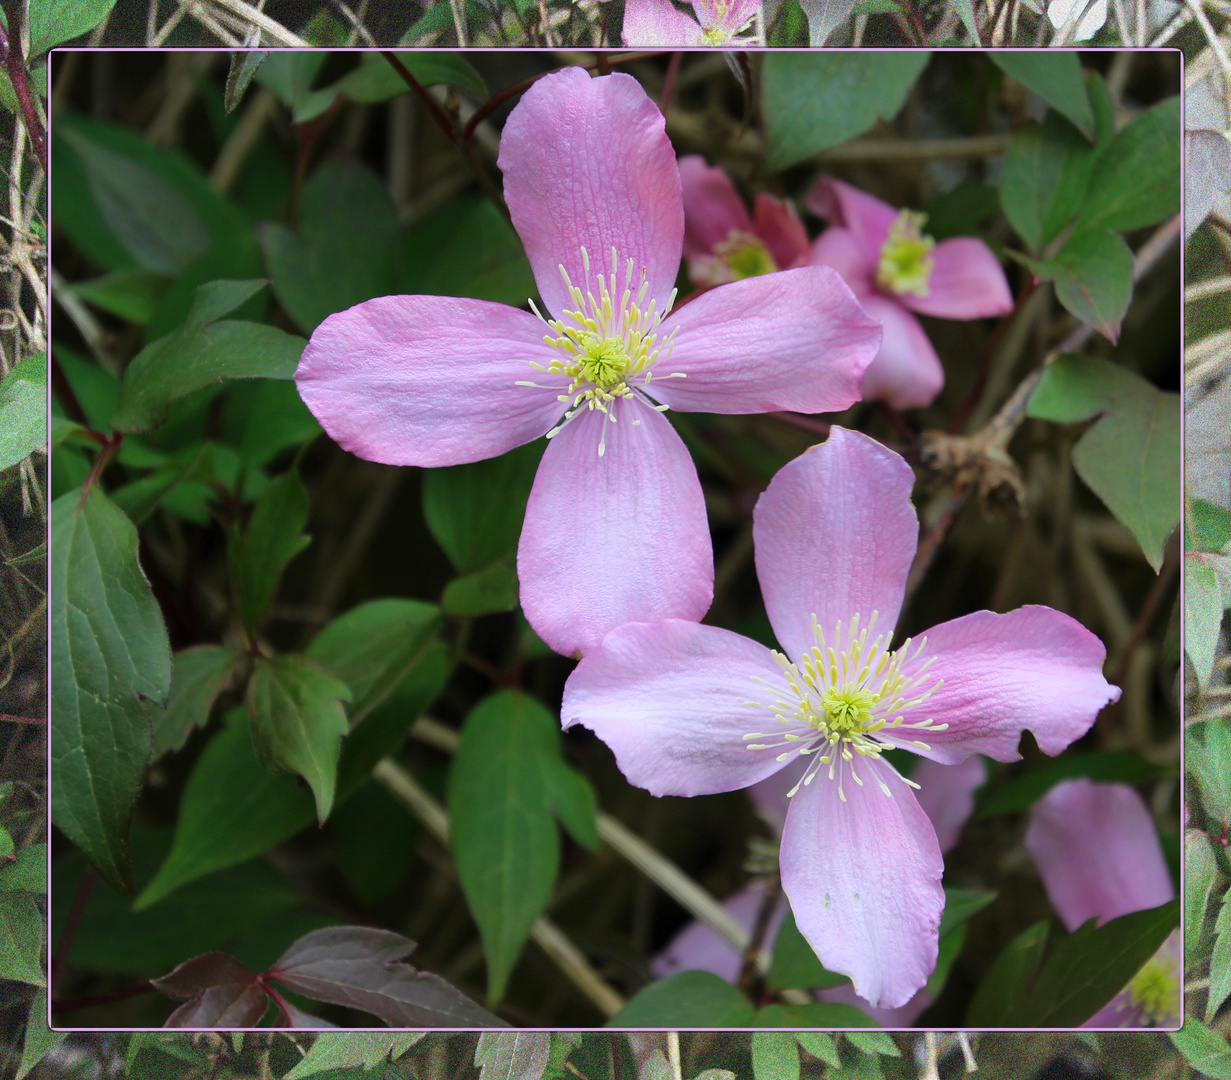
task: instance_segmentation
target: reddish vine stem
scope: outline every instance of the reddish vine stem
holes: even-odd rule
[[[741,970],[738,982],[739,989],[747,993],[754,991],[759,980],[757,961],[763,942],[766,938],[781,889],[780,878],[776,875],[767,884],[757,914],[748,945],[743,955]]]
[[[28,717],[6,714],[0,714],[0,721],[4,721],[30,725],[44,725],[47,723],[46,718]]]
[[[21,54],[19,41],[11,43],[4,29],[0,26],[0,53],[3,57],[9,78],[21,109],[24,122],[36,156],[46,176],[48,169],[46,136],[29,89],[24,59]]]
[[[148,983],[130,987],[122,990],[95,996],[64,1000],[53,999],[51,1003],[52,1009],[57,1012],[70,1012],[129,999],[147,993],[153,992],[154,987]]]
[[[675,50],[671,55],[663,83],[659,105],[659,109],[665,118],[669,108],[674,86],[682,61],[683,53]]]
[[[74,939],[87,902],[98,875],[94,866],[89,864],[80,884],[62,934],[58,948],[52,962],[48,987],[49,997],[53,997],[56,988],[60,985]]]

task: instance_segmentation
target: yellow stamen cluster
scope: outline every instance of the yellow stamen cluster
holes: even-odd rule
[[[727,239],[715,245],[714,254],[730,269],[733,280],[741,280],[750,277],[776,272],[779,268],[764,242],[756,236],[733,229]]]
[[[748,702],[772,709],[783,728],[780,743],[749,742],[748,749],[757,750],[797,744],[778,757],[784,761],[795,754],[819,756],[790,794],[810,783],[824,765],[830,780],[838,780],[840,797],[844,802],[843,777],[847,770],[855,784],[864,786],[855,769],[856,756],[875,758],[892,745],[909,745],[925,750],[930,748],[924,741],[877,738],[877,733],[901,728],[939,732],[948,728],[929,719],[906,723],[903,713],[925,702],[942,684],[940,679],[925,688],[925,673],[935,658],[929,658],[908,675],[904,669],[924,652],[925,638],[912,651],[910,638],[897,650],[890,650],[891,633],[868,640],[875,629],[877,615],[874,611],[867,627],[861,629],[858,614],[851,619],[844,638],[842,623],[836,626],[831,644],[813,615],[812,628],[817,643],[795,664],[778,652],[773,653],[792,695],[775,698],[774,703]],[[772,734],[750,733],[744,740],[771,738]],[[890,789],[878,779],[882,792],[890,796]]]
[[[1165,947],[1149,960],[1131,981],[1128,988],[1131,1005],[1140,1010],[1149,1024],[1156,1025],[1180,1016],[1180,982],[1176,969],[1176,959],[1168,954],[1169,950]]]
[[[886,241],[882,247],[876,277],[879,284],[897,294],[910,294],[922,297],[929,295],[929,281],[933,266],[931,253],[936,243],[932,238],[923,234],[922,229],[926,221],[926,214],[904,209],[890,228]]]

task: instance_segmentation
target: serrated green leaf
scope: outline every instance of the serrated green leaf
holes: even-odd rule
[[[1184,898],[1185,954],[1187,967],[1191,967],[1207,955],[1203,947],[1204,927],[1210,907],[1215,886],[1219,879],[1217,862],[1210,838],[1199,829],[1189,829],[1185,831]]]
[[[1180,1030],[1167,1033],[1171,1040],[1183,1056],[1200,1075],[1220,1080],[1231,1080],[1231,1046],[1223,1039],[1190,1015]]]
[[[45,986],[46,979],[41,960],[43,937],[43,922],[36,899],[25,891],[0,892],[0,979],[8,979],[38,986]]]
[[[713,973],[701,971],[684,971],[650,984],[634,996],[617,1015],[607,1022],[606,1026],[621,1029],[648,1027],[687,1030],[710,1028],[733,1029],[750,1027],[755,1012],[749,1000],[735,988]]]
[[[1096,137],[1095,118],[1077,52],[1050,50],[1007,51],[993,50],[987,54],[989,59],[1020,84],[1040,96],[1055,109],[1070,120],[1090,141]]]
[[[1005,214],[1031,250],[1036,252],[1053,239],[1082,206],[1093,158],[1093,150],[1088,141],[1057,113],[1049,111],[1043,124],[1030,123],[1017,133],[1005,159],[1000,195]]]
[[[324,1072],[361,1067],[367,1072],[386,1060],[399,1058],[412,1045],[425,1036],[426,1032],[374,1032],[351,1031],[343,1033],[321,1032],[305,1056],[284,1076],[283,1080],[294,1080]]]
[[[1231,891],[1224,892],[1215,926],[1215,941],[1212,949],[1209,976],[1209,989],[1205,1012],[1205,1021],[1211,1021],[1223,1003],[1231,993]]]
[[[268,484],[257,502],[247,527],[242,536],[232,532],[228,543],[231,572],[238,596],[240,618],[248,630],[254,629],[263,616],[274,594],[285,566],[310,543],[310,538],[302,533],[307,521],[310,500],[295,468],[289,471]]]
[[[544,910],[556,877],[559,861],[559,837],[552,819],[553,797],[561,785],[551,777],[563,768],[558,723],[536,700],[514,691],[502,691],[483,700],[466,718],[449,776],[448,799],[451,817],[451,843],[462,889],[480,930],[487,958],[489,1002],[498,1002],[535,919]]]
[[[165,702],[171,677],[171,652],[161,613],[137,560],[137,532],[127,517],[94,485],[85,496],[77,489],[57,499],[51,508],[50,593],[51,709],[50,713],[51,799],[53,821],[91,858],[106,881],[122,893],[133,889],[127,837],[130,819],[150,755],[151,729],[143,698]]]
[[[797,1031],[794,1035],[800,1046],[814,1057],[836,1068],[840,1068],[841,1060],[837,1045],[833,1037],[820,1032]]]
[[[1176,765],[1153,765],[1130,751],[1095,751],[1086,753],[1070,755],[1044,763],[1016,778],[987,792],[980,800],[973,815],[973,821],[1001,814],[1019,813],[1027,810],[1059,781],[1080,776],[1099,781],[1118,781],[1135,786],[1163,775],[1179,775]]]
[[[1180,395],[1161,392],[1139,376],[1110,361],[1095,357],[1063,356],[1047,368],[1027,407],[1027,415],[1069,424],[1102,416],[1075,444],[1071,458],[1079,476],[1133,534],[1151,566],[1157,571],[1162,563],[1164,543],[1179,521],[1180,423]]]
[[[512,611],[518,607],[519,585],[516,568],[516,552],[510,551],[485,567],[449,582],[442,595],[441,607],[445,614],[464,617],[473,617],[492,613]]]
[[[0,470],[7,469],[35,452],[47,452],[47,358],[43,352],[17,363],[0,382]]]
[[[0,891],[21,890],[42,893],[47,892],[47,845],[43,843],[29,845],[16,853],[14,860],[0,867]]]
[[[237,52],[232,54],[225,86],[224,99],[225,112],[229,114],[237,108],[257,71],[270,54],[270,50],[255,50],[247,52]]]
[[[115,4],[115,0],[30,0],[28,13],[30,45],[28,54],[30,58],[38,57],[56,45],[87,33],[94,29],[108,16]]]
[[[1199,689],[1207,688],[1212,678],[1224,608],[1222,585],[1219,573],[1200,553],[1187,552],[1184,559],[1184,647],[1193,665]]]
[[[815,952],[799,931],[792,912],[788,911],[782,922],[774,943],[770,968],[766,982],[767,988],[773,990],[790,988],[819,989],[842,985],[849,982],[849,977],[832,972],[824,968]]]
[[[1201,806],[1207,816],[1220,823],[1231,824],[1231,725],[1223,721],[1189,726],[1185,740],[1187,769],[1197,781]],[[1196,737],[1199,731],[1203,739]]]
[[[777,51],[767,54],[762,70],[762,109],[766,125],[766,168],[777,171],[865,132],[880,118],[891,119],[897,112],[931,56],[928,52],[907,52]]]
[[[1114,342],[1118,339],[1120,325],[1131,298],[1133,262],[1132,253],[1122,238],[1108,229],[1100,227],[1083,227],[1071,235],[1061,252],[1054,259],[1034,265],[1038,276],[1054,282],[1057,297],[1067,310]]]
[[[976,989],[967,1008],[966,1026],[979,1029],[1004,1026],[1026,991],[1042,959],[1048,935],[1048,922],[1042,921],[1033,925],[1013,939],[995,960]]]
[[[875,1032],[849,1032],[845,1036],[855,1047],[865,1053],[896,1057],[902,1056],[900,1050],[889,1035]]]
[[[47,992],[45,988],[40,988],[31,1002],[27,1018],[21,1059],[17,1069],[15,1080],[23,1080],[35,1065],[39,1063],[50,1051],[64,1039],[66,1033],[50,1029],[47,1021],[48,1009]]]
[[[474,1063],[480,1067],[480,1080],[542,1080],[547,1068],[552,1040],[552,1033],[543,1031],[517,1032],[492,1031],[481,1033],[475,1050]]]
[[[751,1036],[751,1060],[754,1080],[799,1080],[800,1074],[799,1055],[794,1035],[781,1031],[754,1031]]]
[[[248,685],[246,698],[258,754],[268,768],[281,766],[302,776],[314,793],[318,820],[323,823],[328,818],[334,799],[342,737],[349,727],[341,702],[351,699],[348,687],[305,656],[285,655],[256,659]]]
[[[181,749],[191,731],[206,724],[215,699],[225,685],[241,655],[238,649],[219,645],[200,645],[174,654],[171,687],[165,710],[150,704],[153,733],[152,758],[156,759],[166,752]]]

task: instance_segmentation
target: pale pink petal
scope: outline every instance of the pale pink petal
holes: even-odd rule
[[[1001,315],[1013,309],[1014,302],[1003,267],[984,242],[974,238],[960,237],[946,240],[937,245],[932,252],[933,266],[928,282],[928,296],[920,296],[906,293],[897,297],[904,305],[922,314],[953,319],[972,319]]]
[[[865,1012],[883,1028],[894,1029],[913,1027],[921,1014],[934,1003],[925,989],[920,990],[905,1004],[896,1008],[873,1008],[856,992],[850,983],[845,984],[821,991],[815,995],[820,1001],[851,1005]]]
[[[812,246],[809,260],[812,265],[830,266],[836,270],[861,300],[875,290],[874,279],[877,262],[869,259],[853,233],[845,228],[835,226],[827,229],[819,236]]]
[[[679,11],[667,0],[626,0],[622,31],[625,47],[648,48],[691,47],[702,44],[702,28],[694,19]]]
[[[796,756],[780,770],[749,788],[748,795],[759,815],[777,834],[781,833],[790,803],[789,792],[799,783],[810,763],[811,758]]]
[[[942,886],[943,861],[931,823],[904,782],[886,761],[856,755],[853,766],[863,785],[853,782],[849,764],[841,788],[847,801],[840,801],[838,782],[829,780],[824,768],[792,798],[783,835],[780,860],[783,887],[790,900],[796,923],[827,969],[851,976],[856,993],[874,1006],[894,1008],[904,1005],[926,982],[936,965],[939,924],[945,901]]]
[[[973,755],[957,765],[950,766],[924,759],[919,761],[909,775],[912,781],[920,785],[916,793],[917,800],[932,822],[941,851],[946,853],[956,845],[962,830],[973,810],[975,792],[986,782],[986,764],[982,757]]]
[[[742,26],[754,17],[760,0],[692,0],[692,5],[704,30],[721,30],[726,32],[728,36],[734,35]],[[676,42],[677,45],[685,43]]]
[[[1027,606],[1003,615],[982,610],[929,629],[921,655],[915,655],[920,639],[911,642],[912,657],[902,668],[907,677],[918,676],[921,691],[943,679],[943,685],[920,704],[903,709],[904,725],[880,731],[879,736],[900,741],[925,757],[954,765],[970,754],[980,753],[1002,761],[1017,760],[1020,734],[1029,728],[1043,752],[1055,756],[1088,730],[1103,707],[1119,698],[1120,689],[1107,683],[1101,671],[1106,649],[1097,637],[1071,617],[1044,606]],[[949,726],[944,731],[912,729],[906,725],[927,719]],[[927,744],[926,750],[910,743],[916,738]],[[935,660],[919,675],[929,657]]]
[[[899,211],[883,201],[844,182],[830,178],[822,178],[805,199],[805,204],[810,211],[834,225],[841,226],[850,231],[857,242],[864,259],[874,272],[880,260],[881,251],[892,225],[899,216]]]
[[[745,734],[769,731],[777,722],[767,708],[756,703],[771,693],[762,681],[784,685],[781,671],[767,648],[727,630],[672,618],[657,624],[628,624],[611,631],[598,649],[586,655],[566,683],[560,714],[565,728],[579,723],[591,730],[614,751],[620,770],[630,782],[659,796],[712,794],[747,787],[783,766],[776,758],[782,747],[750,751]]]
[[[874,611],[878,613],[877,634],[889,633],[895,625],[917,540],[917,520],[910,498],[915,474],[902,458],[865,435],[834,426],[826,443],[815,446],[780,469],[754,509],[755,560],[767,613],[778,640],[794,660],[816,643],[812,625],[813,615],[831,641],[835,625],[859,614],[865,628]]]
[[[504,175],[505,195],[515,228],[523,240],[543,302],[556,318],[572,308],[559,268],[562,264],[576,287],[588,290],[581,252],[583,245],[590,255],[590,288],[598,295],[597,274],[610,275],[612,248],[618,251],[622,291],[626,259],[634,262],[633,294],[643,272],[649,285],[646,303],[653,298],[662,311],[675,283],[681,256],[683,217],[679,173],[662,115],[635,79],[622,73],[591,79],[582,67],[569,67],[542,78],[528,90],[505,122],[497,161]]]
[[[681,440],[662,413],[622,398],[612,406],[616,424],[597,411],[582,413],[549,442],[530,495],[517,556],[523,611],[534,630],[552,648],[567,655],[593,650],[608,631],[626,622],[674,618],[701,619],[712,601],[713,569],[712,549],[703,496],[694,464]]]
[[[529,362],[549,363],[558,354],[543,342],[543,323],[529,313],[487,301],[429,296],[390,296],[370,300],[328,317],[316,328],[303,352],[295,377],[301,397],[331,437],[344,448],[362,458],[387,464],[432,467],[470,462],[495,456],[547,433],[564,411],[555,391],[515,385],[539,377]]]
[[[792,203],[760,192],[754,201],[754,218],[753,231],[766,245],[779,269],[784,270],[808,264],[810,249],[806,231]]]
[[[658,362],[647,393],[676,410],[723,413],[756,413],[783,409],[810,413],[845,409],[858,399],[863,375],[880,345],[880,327],[866,315],[837,273],[824,267],[806,267],[748,278],[711,289],[683,306],[664,325],[664,332],[678,331],[671,354]],[[682,372],[684,378],[663,377]]]
[[[683,249],[685,256],[692,258],[711,254],[715,246],[727,240],[732,230],[751,234],[753,225],[742,200],[729,177],[721,168],[707,165],[704,158],[698,155],[688,155],[679,159],[679,168],[682,185],[685,222]]]
[[[883,337],[881,349],[865,374],[862,389],[865,401],[883,401],[895,409],[925,407],[933,401],[944,385],[945,373],[937,353],[918,320],[894,300],[874,294],[862,297],[862,303],[869,316],[883,323]]]
[[[1024,843],[1034,860],[1054,909],[1070,933],[1093,917],[1102,923],[1129,913],[1156,907],[1173,899],[1175,891],[1151,815],[1139,793],[1123,783],[1096,783],[1084,777],[1060,782],[1032,807]]]
[[[694,921],[686,925],[650,963],[650,970],[655,978],[664,978],[683,970],[708,971],[733,984],[737,983],[741,972],[743,958],[728,941],[702,922]],[[751,934],[766,892],[763,885],[752,885],[738,891],[723,902],[722,909],[740,926]],[[785,896],[780,892],[763,940],[771,945],[789,909]]]

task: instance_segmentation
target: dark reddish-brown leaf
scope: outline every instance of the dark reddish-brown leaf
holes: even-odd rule
[[[222,952],[211,952],[185,961],[166,976],[150,981],[154,987],[170,997],[187,1000],[165,1022],[165,1027],[197,1028],[239,1028],[255,1026],[262,1018],[269,1004],[268,997],[257,976],[234,958]]]
[[[292,945],[266,974],[289,989],[317,1000],[361,1009],[397,1027],[469,1027],[506,1025],[438,976],[418,970],[400,960],[414,950],[415,942],[390,931],[360,927],[329,927],[306,934]]]

